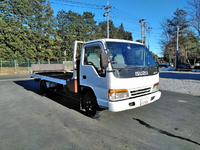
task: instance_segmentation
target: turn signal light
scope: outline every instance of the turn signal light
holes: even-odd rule
[[[126,89],[119,89],[115,90],[111,89],[109,91],[109,99],[111,100],[115,100],[122,99],[128,97],[129,97],[128,90]]]

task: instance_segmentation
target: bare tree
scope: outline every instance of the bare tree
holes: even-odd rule
[[[170,38],[171,39],[169,32],[168,34],[169,26],[169,25],[167,21],[169,19],[165,18],[161,20],[163,21],[161,23],[160,21],[160,26],[163,31],[162,32],[161,37],[159,43],[161,47],[162,51],[163,56],[165,51],[165,50],[167,46],[170,42]]]
[[[195,29],[197,33],[199,38],[192,38],[197,41],[195,42],[198,44],[193,44],[191,50],[192,48],[192,54],[194,58],[194,63],[197,62],[195,61],[200,59],[200,47],[199,43],[200,37],[200,0],[191,0],[187,2],[189,3],[188,4],[189,6],[187,7],[188,13],[190,17],[191,26]]]
[[[187,7],[189,13],[191,24],[196,30],[197,31],[199,36],[200,36],[200,0],[190,0],[189,2],[188,0],[189,7]]]

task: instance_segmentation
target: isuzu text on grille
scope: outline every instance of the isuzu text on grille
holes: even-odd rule
[[[135,76],[143,76],[148,75],[148,71],[139,71],[141,72],[137,71],[139,72],[135,72]]]

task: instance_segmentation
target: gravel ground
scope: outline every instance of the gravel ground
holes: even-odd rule
[[[182,93],[189,94],[197,96],[200,96],[200,73],[196,73],[178,72],[160,72],[160,80],[159,89],[162,90],[177,92]]]

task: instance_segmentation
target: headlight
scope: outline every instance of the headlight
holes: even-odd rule
[[[158,91],[159,87],[159,83],[160,82],[156,83],[153,85],[152,92]]]
[[[110,100],[114,100],[121,99],[129,97],[128,91],[125,89],[111,90],[110,88],[109,93],[109,98]]]

